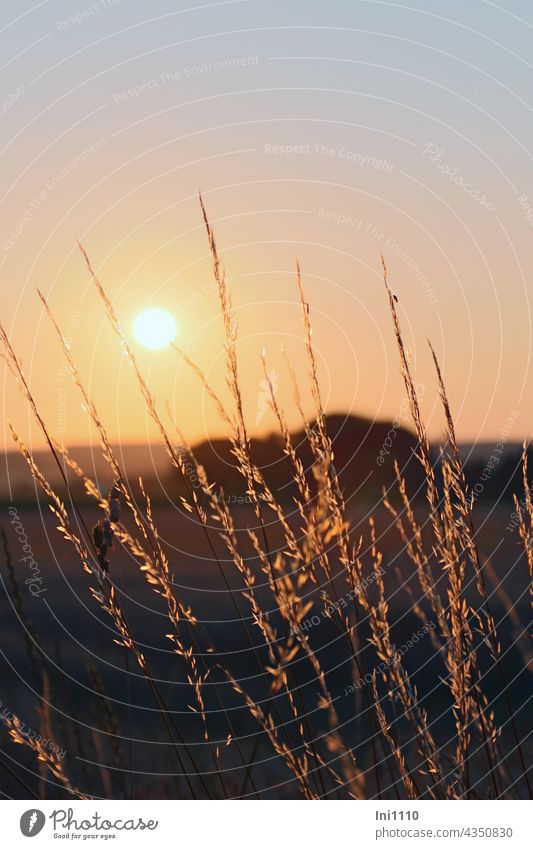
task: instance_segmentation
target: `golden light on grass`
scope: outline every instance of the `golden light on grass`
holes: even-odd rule
[[[151,350],[157,350],[166,347],[175,339],[177,330],[176,323],[172,315],[166,310],[159,308],[151,308],[140,313],[136,318],[133,325],[134,334],[138,342],[144,347]]]

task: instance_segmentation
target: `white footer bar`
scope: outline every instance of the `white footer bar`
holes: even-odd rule
[[[422,848],[437,847],[492,847],[526,849],[533,847],[533,803],[525,801],[377,802],[340,801],[317,802],[267,801],[230,802],[206,801],[40,801],[33,808],[28,801],[7,800],[0,803],[2,829],[1,844],[7,848],[31,845],[37,847],[79,844],[83,845],[172,848],[183,846],[211,849],[220,846],[239,849],[271,849],[275,847],[365,849],[370,846]],[[28,844],[29,838],[35,838],[35,844]]]

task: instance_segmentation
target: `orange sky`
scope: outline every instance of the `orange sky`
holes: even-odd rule
[[[532,26],[483,3],[484,16],[456,1],[446,6],[447,19],[391,3],[375,4],[336,2],[317,9],[301,4],[228,3],[186,12],[166,3],[108,5],[90,13],[61,2],[46,4],[14,22],[4,10],[4,92],[1,146],[4,181],[1,204],[2,321],[20,354],[50,430],[71,444],[94,439],[77,393],[64,379],[61,355],[35,293],[41,287],[71,341],[75,357],[114,440],[143,441],[153,434],[131,373],[86,272],[75,242],[81,238],[128,334],[139,311],[156,305],[172,312],[179,327],[178,341],[224,395],[223,336],[197,194],[201,187],[230,279],[240,332],[239,355],[250,430],[264,433],[275,427],[272,413],[263,409],[260,354],[264,347],[291,424],[298,424],[280,346],[284,346],[304,387],[306,368],[294,275],[296,257],[300,258],[312,316],[326,408],[391,419],[402,409],[403,390],[381,276],[380,253],[385,253],[417,379],[427,385],[422,402],[433,438],[443,429],[426,340],[430,337],[441,359],[461,439],[497,440],[512,410],[518,411],[511,438],[529,436],[533,394],[530,377],[531,290],[531,90],[525,33]],[[162,413],[167,401],[186,436],[194,441],[222,430],[197,381],[170,350],[147,352],[130,336]],[[41,441],[9,376],[4,383],[4,412],[36,446]]]

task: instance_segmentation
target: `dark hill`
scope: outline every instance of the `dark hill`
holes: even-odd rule
[[[338,473],[347,499],[356,496],[373,501],[381,493],[383,486],[390,486],[394,479],[393,458],[397,459],[408,483],[409,491],[414,494],[424,481],[421,468],[413,453],[416,449],[417,441],[411,433],[401,428],[393,429],[389,422],[373,422],[365,418],[336,414],[327,417],[327,429],[333,444],[335,466]],[[264,438],[251,440],[251,452],[253,458],[276,495],[283,499],[294,494],[290,461],[284,453],[283,441],[278,434]],[[242,499],[246,489],[243,478],[236,470],[229,440],[219,439],[200,443],[195,449],[195,455],[207,471],[210,480],[222,485],[228,497]],[[311,481],[312,455],[303,430],[293,434],[293,443]],[[167,477],[170,491],[175,491],[171,479]]]

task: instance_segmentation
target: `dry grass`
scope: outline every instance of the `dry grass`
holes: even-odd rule
[[[0,328],[4,356],[58,464],[69,495],[68,510],[12,426],[12,434],[76,559],[92,578],[94,599],[110,619],[118,643],[144,677],[181,775],[178,792],[196,798],[262,797],[259,751],[270,745],[283,782],[292,776],[291,794],[305,798],[531,798],[526,749],[503,666],[507,648],[502,645],[485,580],[485,567],[478,551],[471,499],[463,471],[451,413],[438,360],[431,349],[447,429],[437,471],[434,464],[384,262],[384,282],[418,446],[417,457],[425,473],[426,515],[415,509],[397,465],[397,493],[383,498],[398,530],[398,541],[412,564],[421,591],[418,599],[411,592],[412,609],[426,626],[431,619],[431,649],[443,667],[438,696],[453,720],[453,728],[441,727],[420,698],[393,633],[384,578],[384,562],[372,517],[365,538],[353,537],[326,424],[312,340],[311,311],[306,299],[299,265],[296,274],[315,411],[312,423],[303,414],[296,376],[288,369],[313,462],[310,472],[304,468],[264,365],[272,406],[295,481],[295,509],[289,514],[253,460],[240,387],[236,327],[229,289],[205,206],[200,198],[226,337],[226,367],[234,409],[227,411],[197,365],[175,349],[202,384],[228,430],[235,462],[252,505],[254,522],[243,542],[223,494],[179,434],[180,448],[167,429],[111,303],[83,248],[81,252],[110,322],[137,378],[141,397],[185,489],[180,506],[194,515],[232,604],[245,646],[255,666],[256,694],[247,690],[176,590],[172,567],[161,541],[150,498],[140,481],[141,501],[136,498],[110,442],[104,424],[81,379],[74,358],[44,297],[40,296],[85,407],[98,432],[112,482],[107,498],[50,433],[39,411],[19,361],[4,330]],[[162,598],[168,622],[167,640],[181,661],[192,702],[190,709],[200,719],[200,736],[191,740],[175,721],[122,607],[113,578],[113,550],[121,545],[139,566],[151,590]],[[303,626],[319,600],[327,609],[354,685],[353,716],[341,723],[325,651]],[[129,767],[118,721],[95,666],[89,668],[93,688],[103,706],[100,730],[110,739],[116,770],[102,770],[105,795],[127,793]],[[86,799],[96,794],[91,786],[82,791],[68,778],[65,764],[22,734],[18,718],[7,723],[12,740],[31,749],[68,794]],[[518,530],[533,585],[533,510],[524,451],[524,499],[517,495]],[[101,519],[89,530],[69,487],[74,475],[101,511]],[[248,709],[258,731],[241,739],[234,719],[235,700]],[[489,671],[496,673],[505,713],[498,719],[485,687]],[[51,731],[50,688],[43,668],[41,717]],[[11,585],[23,621],[23,612],[12,564],[8,562]],[[227,572],[228,560],[239,575],[242,588],[235,590]],[[474,578],[479,603],[467,600],[465,587]],[[283,544],[274,546],[269,536],[272,525],[281,530]],[[200,487],[190,486],[186,463],[194,467]],[[258,574],[270,597],[267,605],[257,590]],[[39,662],[31,641],[28,646],[33,670]],[[347,729],[362,726],[361,740]],[[214,738],[212,713],[219,717]]]

